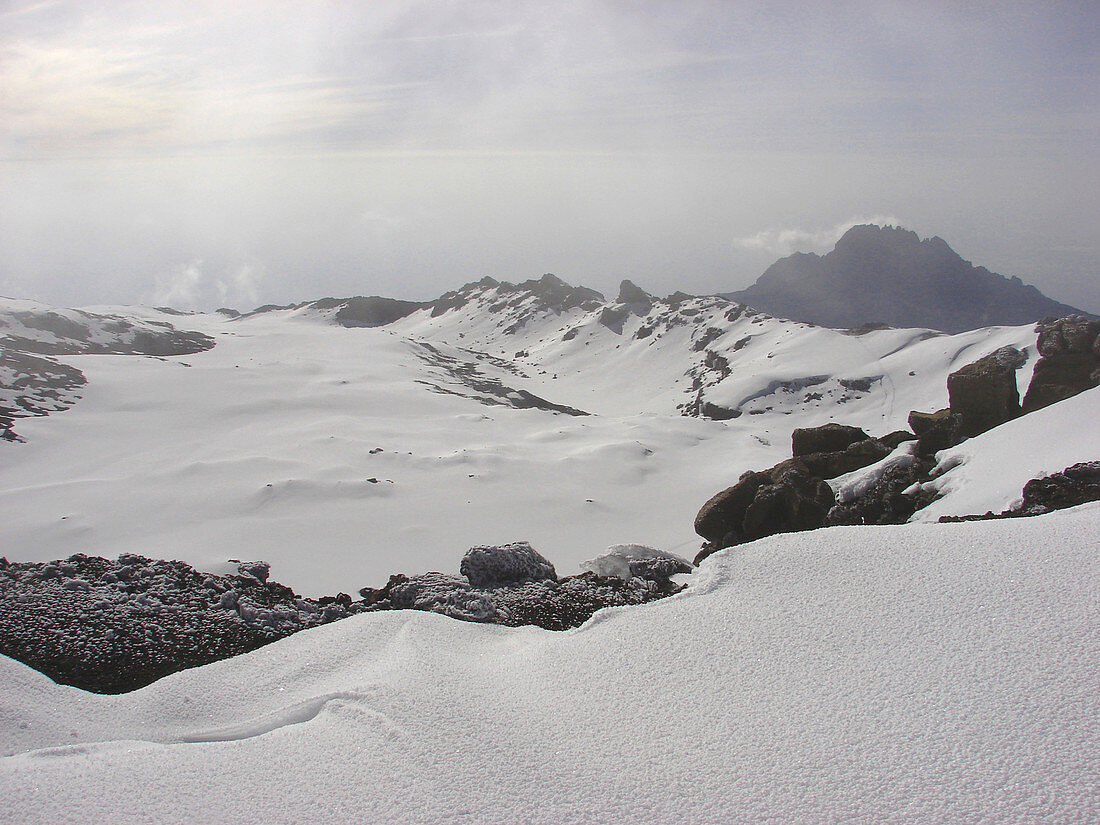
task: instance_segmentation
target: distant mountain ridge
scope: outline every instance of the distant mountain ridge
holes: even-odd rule
[[[898,227],[859,224],[846,232],[828,254],[796,253],[773,263],[750,288],[722,296],[743,302],[772,315],[835,328],[853,328],[875,321],[901,328],[923,327],[953,333],[984,327],[1020,325],[1046,317],[1088,313],[1056,301],[1015,277],[1010,279],[964,260],[942,239],[937,237],[921,240],[915,232]]]

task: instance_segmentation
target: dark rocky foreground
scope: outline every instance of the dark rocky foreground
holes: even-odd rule
[[[682,590],[669,577],[692,569],[685,562],[671,557],[630,561],[630,578],[589,573],[558,579],[552,565],[525,543],[501,547],[473,548],[463,560],[461,578],[434,572],[412,577],[397,575],[382,589],[363,588],[359,601],[346,594],[315,599],[301,597],[288,587],[268,580],[269,566],[264,562],[239,563],[237,575],[207,575],[180,561],[162,561],[125,553],[115,561],[78,554],[60,562],[20,563],[0,559],[0,652],[45,674],[56,681],[98,693],[120,693],[138,689],[170,673],[248,652],[297,632],[363,612],[398,609],[434,611],[460,619],[514,626],[531,624],[557,631],[578,626],[603,607],[642,604]]]

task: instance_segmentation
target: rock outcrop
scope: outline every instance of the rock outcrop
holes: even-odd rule
[[[202,573],[179,561],[161,561],[126,553],[115,560],[79,555],[48,563],[12,563],[0,558],[0,654],[16,659],[57,681],[97,693],[119,693],[135,690],[171,673],[244,653],[308,628],[364,612],[393,609],[415,609],[435,612],[461,619],[514,626],[532,624],[556,631],[578,626],[603,607],[642,604],[682,590],[670,577],[690,569],[682,560],[665,554],[629,560],[627,577],[590,572],[557,580],[552,565],[525,542],[511,545],[473,548],[462,561],[463,577],[437,573],[391,576],[385,588],[361,590],[359,601],[344,593],[315,599],[298,596],[291,589],[269,579],[269,565],[264,562],[237,562],[237,573],[223,576]]]
[[[1019,393],[1017,388],[1016,371],[1026,363],[1026,354],[1013,347],[1004,347],[991,354],[963,367],[949,375],[947,383],[950,412],[958,417],[958,436],[962,438],[972,437],[1017,417],[1020,413]]]
[[[348,595],[316,600],[299,598],[291,589],[260,579],[258,572],[266,579],[266,566],[242,564],[237,575],[219,576],[204,574],[179,561],[160,561],[124,553],[115,561],[76,554],[65,560],[41,564],[0,562],[0,652],[46,674],[56,681],[100,693],[118,693],[137,689],[170,673],[244,653],[300,630],[355,613]]]
[[[918,440],[918,454],[927,457],[1011,420],[1021,414],[1016,373],[1027,361],[1027,355],[1014,347],[1004,347],[951,373],[947,382],[950,407],[931,413],[912,411],[908,418],[909,425]]]
[[[748,471],[732,486],[709,499],[696,515],[695,531],[707,541],[695,559],[696,563],[717,550],[768,535],[835,525],[902,523],[931,502],[936,495],[921,484],[930,479],[937,453],[1021,415],[1016,373],[1027,362],[1027,355],[1014,347],[1004,347],[952,373],[947,380],[950,407],[931,413],[912,411],[908,419],[913,434],[903,431],[872,439],[860,428],[834,424],[793,431],[792,458],[764,471]],[[1100,323],[1076,316],[1043,325],[1038,349],[1052,365],[1047,374],[1062,375],[1060,364],[1077,364],[1077,359],[1100,359]],[[1036,395],[1047,392],[1066,397],[1100,382],[1100,371],[1094,367],[1086,380],[1082,369],[1074,366],[1074,382],[1039,385]],[[825,479],[836,479],[866,467],[873,468],[862,476],[838,483],[838,489],[852,494],[836,498]],[[916,443],[903,451],[893,452],[901,443],[915,438]],[[1042,378],[1037,367],[1032,387]]]
[[[591,571],[557,580],[552,565],[524,541],[508,545],[471,548],[460,564],[461,577],[432,572],[411,577],[394,575],[383,589],[364,588],[359,592],[370,609],[417,609],[440,613],[459,619],[516,626],[530,624],[553,630],[561,630],[580,625],[603,607],[641,604],[676,593],[683,588],[670,580],[672,575],[690,570],[680,558],[672,559],[666,554],[627,560],[628,576],[622,576],[619,569],[605,576]]]
[[[834,423],[830,423],[819,427],[795,429],[792,434],[792,452],[795,457],[813,453],[823,453],[843,451],[852,444],[868,440],[870,436],[860,428]]]
[[[1100,500],[1100,461],[1088,461],[1073,465],[1060,472],[1029,480],[1023,488],[1021,504],[997,514],[990,512],[980,515],[954,516],[941,516],[939,522],[953,522],[1005,518],[1029,517]]]
[[[892,433],[886,440],[871,438],[859,428],[830,424],[796,431],[791,441],[795,456],[764,471],[745,472],[736,484],[712,497],[698,512],[694,525],[696,532],[707,541],[695,559],[696,564],[717,550],[777,533],[814,529],[825,525],[827,517],[836,502],[832,489],[825,480],[872,464],[888,455],[896,444],[911,435],[907,433]]]
[[[1100,384],[1100,321],[1076,315],[1040,324],[1037,348],[1040,355],[1022,405],[1024,412],[1030,412],[1070,397]]]
[[[557,576],[553,565],[526,542],[520,542],[501,546],[478,546],[467,551],[460,564],[460,571],[473,587],[482,588],[504,586],[526,581],[556,580]]]

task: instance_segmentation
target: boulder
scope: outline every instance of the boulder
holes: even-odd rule
[[[896,444],[892,446],[881,439],[869,439],[851,444],[840,452],[814,453],[799,456],[812,475],[827,479],[834,478],[872,464],[888,455]],[[907,434],[911,438],[911,434]]]
[[[582,562],[582,568],[604,577],[614,576],[626,580],[636,577],[660,583],[668,581],[673,575],[692,572],[692,566],[684,559],[674,554],[643,545],[633,544],[617,544],[609,547],[607,552],[589,560]]]
[[[922,456],[932,456],[937,452],[955,445],[961,442],[959,418],[946,408],[932,413],[925,413],[917,411],[911,411],[908,420],[909,426],[918,437],[917,453]]]
[[[851,501],[833,506],[826,518],[826,525],[895,524],[906,522],[915,512],[930,503],[935,494],[921,491],[919,487],[913,489],[917,483],[928,479],[928,473],[933,463],[927,459],[914,461],[900,462],[886,469],[863,495]]]
[[[1040,355],[1022,405],[1025,414],[1070,397],[1100,384],[1100,320],[1088,319],[1081,316],[1069,316],[1040,325],[1037,347]]]
[[[469,582],[456,577],[436,572],[428,572],[389,586],[389,607],[396,609],[413,609],[434,612],[469,621],[492,622],[500,620],[501,616],[486,593],[474,589]]]
[[[501,546],[482,546],[471,548],[465,555],[460,564],[460,571],[474,588],[489,588],[508,585],[523,581],[556,580],[557,576],[553,565],[526,542],[518,542]]]
[[[746,472],[736,485],[716,495],[702,507],[695,521],[696,532],[708,541],[695,559],[696,564],[717,550],[777,533],[813,529],[822,525],[825,517],[835,501],[831,488],[824,480],[813,475],[799,457],[778,464],[766,472]]]
[[[958,433],[963,438],[973,437],[1017,417],[1020,413],[1020,404],[1015,372],[1026,360],[1026,356],[1015,347],[1004,347],[950,374],[947,383],[951,413],[958,416]]]
[[[822,526],[827,514],[835,502],[831,487],[820,478],[805,477],[799,485],[789,476],[786,482],[762,487],[746,510],[743,521],[743,534],[746,540],[753,540],[778,533],[808,530]]]
[[[1090,461],[1075,464],[1061,472],[1028,481],[1023,489],[1023,502],[1017,510],[1023,515],[1037,515],[1094,501],[1100,500],[1100,461]]]
[[[895,449],[903,442],[915,440],[916,437],[914,433],[904,430],[899,430],[890,433],[877,439],[891,450]]]
[[[792,450],[795,457],[813,453],[839,452],[845,450],[850,444],[866,440],[871,437],[859,427],[831,423],[819,427],[795,429],[792,435]]]
[[[772,482],[769,473],[750,471],[741,475],[738,483],[718,493],[705,503],[697,514],[694,524],[695,531],[709,542],[717,544],[720,548],[743,542],[741,531],[745,511],[752,502],[758,490],[763,486]]]

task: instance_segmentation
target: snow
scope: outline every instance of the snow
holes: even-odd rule
[[[989,511],[999,513],[1021,503],[1023,485],[1030,479],[1058,472],[1076,463],[1100,459],[1100,387],[1028,414],[937,454],[937,466],[933,472],[936,477],[923,485],[938,491],[943,496],[913,516],[915,521],[934,521],[943,515],[981,514]]]
[[[248,655],[177,673],[131,694],[102,697],[64,686],[0,656],[0,822],[658,823],[1085,823],[1100,820],[1100,574],[1100,502],[1031,519],[830,529],[777,536],[712,554],[678,595],[637,607],[603,609],[579,629],[563,632],[473,624],[408,609],[364,614],[291,636]],[[419,311],[389,328],[342,329],[309,310],[279,310],[240,320],[99,307],[95,313],[171,323],[218,339],[212,351],[164,358],[66,355],[89,379],[78,404],[63,413],[16,422],[27,443],[2,445],[0,538],[10,559],[35,560],[132,552],[222,570],[228,558],[270,561],[272,577],[311,595],[382,585],[391,572],[454,571],[466,549],[527,540],[566,576],[585,561],[601,567],[696,550],[692,520],[700,504],[746,471],[789,457],[791,430],[837,420],[880,434],[903,426],[909,410],[944,407],[948,372],[1008,344],[1028,350],[1021,386],[1035,361],[1033,328],[993,328],[949,337],[918,330],[881,330],[857,336],[730,310],[716,299],[694,299],[625,316],[617,330],[598,324],[599,308],[520,316],[523,306],[489,314],[489,296],[435,317]],[[940,453],[939,500],[918,518],[1004,509],[1031,476],[1100,456],[1100,390],[1093,390]],[[747,406],[739,419],[709,421],[677,415],[677,405],[695,397],[694,378],[711,404]],[[847,490],[904,457],[904,446],[878,465],[836,481]],[[593,414],[582,416],[525,406],[532,395]]]
[[[162,358],[82,354],[58,357],[83,371],[88,380],[75,407],[44,419],[21,419],[16,427],[27,443],[6,446],[0,469],[0,494],[6,502],[0,537],[10,558],[40,562],[80,552],[113,558],[124,552],[182,560],[207,571],[232,558],[267,559],[274,579],[312,596],[382,586],[390,574],[452,571],[470,546],[528,541],[565,576],[612,544],[633,540],[691,558],[700,545],[691,525],[700,505],[750,469],[766,468],[789,456],[792,429],[837,420],[880,434],[903,427],[909,410],[943,407],[948,371],[1010,342],[1035,353],[1032,327],[995,328],[950,336],[919,330],[883,330],[857,336],[747,313],[728,321],[731,304],[710,297],[654,306],[649,316],[628,315],[619,334],[598,322],[600,310],[491,313],[494,289],[470,304],[435,317],[422,310],[388,327],[345,329],[330,322],[335,310],[276,310],[233,321],[218,314],[175,316],[144,308],[92,307],[90,313],[202,332],[218,341],[212,351]],[[784,379],[828,374],[828,381],[794,393],[779,389],[752,402],[761,413],[720,422],[684,416],[675,407],[695,398],[692,374],[704,381],[704,399],[733,404]],[[518,407],[526,393],[590,413],[586,417]],[[708,351],[694,349],[704,332],[709,350],[729,360],[729,376],[702,369]],[[877,375],[867,392],[849,392],[839,381]],[[644,340],[632,335],[645,324],[657,330]],[[823,399],[805,403],[804,394],[818,389]]]
[[[151,822],[287,823],[309,821],[601,823],[858,822],[875,823],[1092,822],[1100,815],[1100,699],[1094,667],[1100,652],[1100,580],[1095,541],[1100,504],[1024,520],[826,530],[773,537],[711,556],[684,593],[640,608],[603,610],[582,628],[564,633],[475,625],[408,611],[364,615],[302,633],[242,657],[174,675],[130,695],[98,696],[59,686],[16,663],[0,659],[0,749],[0,820],[26,823]]]

